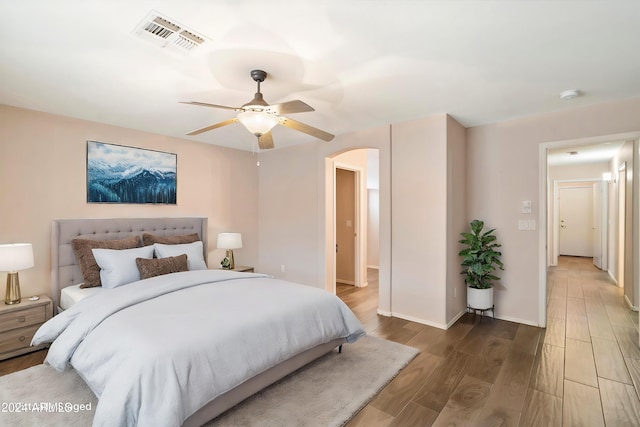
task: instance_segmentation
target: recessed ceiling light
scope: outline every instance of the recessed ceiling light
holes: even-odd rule
[[[579,90],[565,90],[560,93],[559,96],[561,100],[569,100],[578,97],[580,94]]]
[[[577,155],[579,153],[576,151],[569,151],[571,152],[566,152],[569,154],[573,156],[573,155]]]

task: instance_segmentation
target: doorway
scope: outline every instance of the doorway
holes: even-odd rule
[[[379,285],[380,233],[380,199],[379,195],[380,149],[360,148],[342,152],[325,158],[326,182],[324,195],[326,203],[325,242],[326,253],[325,262],[326,279],[325,290],[336,294],[337,285],[358,288],[369,287],[370,278],[376,286],[367,293],[375,293],[378,302]],[[345,201],[356,201],[353,208],[345,209],[341,207]],[[349,256],[342,256],[353,253],[353,261],[349,260]],[[353,280],[349,275],[353,270]],[[353,252],[350,247],[353,242]]]
[[[551,242],[549,253],[549,266],[557,266],[559,255],[575,256],[592,258],[594,264],[597,268],[607,270],[608,242],[608,193],[602,179],[587,179],[553,180],[553,197],[549,199],[549,205],[553,213],[549,218],[548,226],[549,230],[548,234]]]
[[[559,212],[559,255],[563,255],[583,257],[593,257],[593,230],[592,226],[593,218],[593,189],[591,185],[562,185],[559,190],[558,204]]]
[[[357,230],[359,221],[357,217],[358,201],[359,195],[356,171],[343,168],[337,167],[335,171],[335,220],[336,250],[336,282],[351,285],[356,285],[357,258],[356,249],[359,234]]]

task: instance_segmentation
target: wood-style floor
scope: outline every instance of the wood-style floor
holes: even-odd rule
[[[466,315],[447,331],[400,319],[376,315],[378,286],[376,270],[370,270],[369,286],[363,289],[339,284],[338,294],[361,320],[369,334],[419,348],[422,352],[356,416],[348,423],[347,427],[410,426],[606,426],[640,426],[640,349],[638,345],[638,316],[627,308],[620,290],[608,279],[608,275],[594,268],[590,259],[561,257],[558,267],[550,269],[548,277],[548,320],[546,329],[497,320]],[[0,362],[0,376],[42,363],[46,349]]]
[[[383,317],[376,314],[378,287],[376,273],[373,269],[367,289],[338,284],[338,294],[362,321],[369,334],[419,348],[422,352],[356,416],[346,427],[399,426],[403,427],[422,426],[640,426],[640,349],[638,345],[638,315],[626,306],[620,289],[612,283],[607,274],[595,268],[590,258],[561,257],[558,267],[550,268],[548,278],[548,317],[546,329],[486,318],[480,324],[478,316],[466,315],[447,331],[400,319]]]

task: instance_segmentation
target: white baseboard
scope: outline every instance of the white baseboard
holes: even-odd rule
[[[447,326],[447,330],[448,329],[454,325],[467,311],[466,309],[458,313],[452,320],[448,322]]]
[[[395,313],[392,313],[392,317],[400,318],[406,320],[434,327],[445,330],[448,328],[447,324],[442,324],[418,318],[411,316]]]
[[[379,270],[379,266],[375,265],[367,265],[367,268],[370,269],[374,269]]]
[[[341,279],[336,279],[336,282],[339,283],[348,285],[355,286],[355,282],[354,281],[350,281]]]
[[[377,315],[378,314],[382,316],[388,317],[392,317],[392,313],[391,312],[380,310],[378,307],[377,311]]]
[[[640,308],[636,306],[634,306],[628,298],[627,295],[624,295],[625,302],[626,302],[629,308],[631,308],[631,310],[636,312],[640,311]]]
[[[541,327],[537,322],[521,319],[512,317],[504,316],[495,316],[496,319],[508,321],[527,325],[537,327]]]
[[[617,279],[613,276],[610,270],[607,270],[608,275],[613,282],[617,286],[619,287]]]

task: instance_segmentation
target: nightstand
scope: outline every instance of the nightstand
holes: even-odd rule
[[[48,346],[47,344],[31,347],[30,344],[34,334],[41,325],[52,317],[53,313],[53,305],[51,299],[45,295],[40,295],[40,299],[36,301],[31,301],[27,298],[23,298],[19,304],[9,305],[5,304],[4,300],[0,301],[0,360],[42,349]]]
[[[224,270],[240,272],[254,272],[254,267],[246,266],[236,266],[235,268],[231,269],[227,269],[219,268],[223,270]]]

